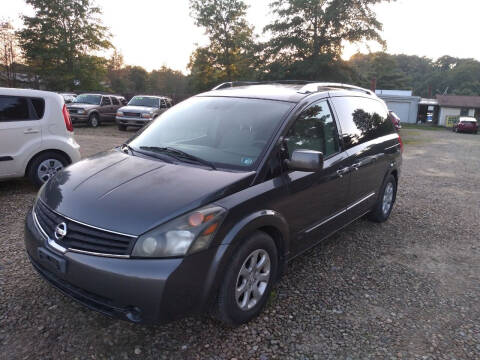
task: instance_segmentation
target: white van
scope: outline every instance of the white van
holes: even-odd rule
[[[80,160],[79,146],[73,136],[73,127],[62,96],[56,93],[44,91],[25,89],[0,88],[0,180],[28,176],[35,184],[40,185],[47,181],[55,174],[68,165]]]

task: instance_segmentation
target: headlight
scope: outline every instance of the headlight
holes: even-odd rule
[[[125,114],[121,111],[117,111],[116,116],[122,116]]]
[[[81,109],[80,109],[76,112],[79,114],[84,114],[87,112],[85,110]]]
[[[152,118],[153,113],[144,113],[140,116],[143,118],[147,118],[148,119]]]
[[[182,256],[200,251],[207,248],[225,216],[226,210],[218,206],[209,205],[172,220],[146,233],[138,238],[133,250],[132,256],[137,257],[145,257],[156,258]]]

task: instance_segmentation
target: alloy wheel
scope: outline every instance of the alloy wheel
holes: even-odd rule
[[[47,181],[52,177],[58,172],[62,170],[64,166],[59,160],[55,159],[47,159],[40,163],[40,164],[37,169],[37,175],[40,180],[44,183]]]
[[[385,216],[388,215],[389,212],[392,206],[394,194],[394,188],[393,184],[390,182],[386,185],[383,197],[382,206],[382,211]]]
[[[241,310],[247,311],[253,308],[261,299],[264,295],[270,281],[271,263],[269,255],[264,249],[257,249],[248,256],[241,267],[237,277],[235,292],[236,303]]]

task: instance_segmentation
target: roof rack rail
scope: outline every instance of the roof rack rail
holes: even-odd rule
[[[300,93],[312,93],[320,91],[320,89],[325,88],[333,88],[360,91],[370,95],[376,95],[372,91],[364,88],[352,85],[339,83],[316,82],[312,82],[307,84],[298,91]]]
[[[259,82],[249,81],[232,81],[230,82],[225,82],[218,85],[213,88],[212,90],[218,90],[227,88],[232,87],[247,85],[255,85],[260,84]]]
[[[231,87],[250,85],[257,85],[280,84],[290,84],[305,85],[310,83],[314,83],[312,81],[302,80],[270,80],[268,81],[237,81],[225,82],[218,85],[213,88],[212,90],[218,90]]]

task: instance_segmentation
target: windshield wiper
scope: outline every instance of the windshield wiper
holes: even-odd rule
[[[141,146],[140,148],[148,151],[152,151],[156,152],[165,153],[174,157],[178,159],[185,159],[211,167],[214,170],[216,170],[216,166],[210,161],[203,159],[191,154],[185,152],[179,149],[171,147],[165,147],[145,146]]]

